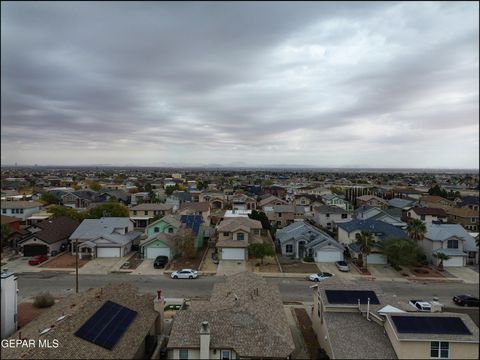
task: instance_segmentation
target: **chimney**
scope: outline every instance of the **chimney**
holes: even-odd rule
[[[157,295],[154,300],[154,309],[158,314],[158,316],[155,322],[155,332],[158,336],[159,335],[163,332],[164,319],[164,315],[165,299],[161,294],[162,291],[159,288],[157,291]]]
[[[203,359],[209,359],[210,357],[210,332],[209,325],[208,321],[204,321],[201,323],[200,334],[200,358]]]

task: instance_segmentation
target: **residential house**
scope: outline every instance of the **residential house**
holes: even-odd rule
[[[132,245],[138,245],[139,239],[141,233],[134,230],[134,225],[133,221],[126,217],[103,217],[100,219],[85,219],[69,238],[72,245],[72,254],[76,253],[76,244],[78,241],[78,250],[81,258],[109,258],[126,256],[130,252]]]
[[[204,192],[199,195],[199,202],[209,202],[210,204],[210,208],[213,210],[219,209],[223,209],[226,205],[226,198],[224,194],[222,193],[218,193]]]
[[[478,253],[479,249],[476,245],[475,240],[460,224],[426,224],[427,231],[422,242],[423,248],[428,261],[436,265],[441,261],[433,255],[441,252],[449,256],[450,260],[443,260],[443,267],[459,267],[478,264],[479,257]]]
[[[236,217],[234,218],[226,218],[217,226],[218,240],[216,246],[218,250],[221,260],[248,260],[248,245],[254,243],[263,243],[262,235],[262,225],[260,221],[242,217]]]
[[[337,237],[340,244],[348,247],[353,257],[361,258],[360,248],[356,241],[356,235],[364,231],[372,234],[375,245],[372,247],[371,252],[367,257],[367,264],[386,264],[387,260],[382,251],[382,245],[383,241],[389,238],[408,238],[407,234],[401,229],[385,222],[377,220],[358,220],[356,219],[349,222],[341,223],[337,226],[338,235]]]
[[[408,209],[403,210],[403,214],[402,219],[408,223],[414,219],[420,220],[426,224],[441,223],[447,223],[447,213],[441,208],[416,207],[413,207]]]
[[[268,194],[262,197],[258,204],[258,208],[265,212],[269,211],[273,211],[273,206],[276,205],[285,205],[289,204],[286,201],[279,198],[275,196]]]
[[[295,205],[304,207],[305,211],[304,212],[309,215],[313,215],[313,208],[317,206],[323,205],[322,198],[321,196],[313,194],[306,193],[302,193],[300,194],[296,194],[293,203]]]
[[[61,197],[62,205],[73,208],[88,208],[91,203],[96,202],[96,198],[98,194],[94,191],[88,190],[81,190],[79,191],[69,192],[65,194]]]
[[[262,190],[264,194],[269,194],[278,197],[278,198],[285,199],[286,193],[287,195],[287,190],[283,187],[275,185],[271,185],[273,186],[268,186],[262,187]]]
[[[144,259],[154,259],[158,256],[167,256],[170,260],[176,255],[177,251],[178,243],[178,237],[174,234],[170,234],[162,232],[153,234],[146,239],[140,242],[140,250],[143,255]]]
[[[385,200],[377,196],[373,195],[364,195],[356,197],[358,207],[359,206],[369,206],[376,207],[382,209],[386,209],[388,206],[388,202]]]
[[[160,296],[155,297],[151,294],[139,294],[137,289],[134,285],[126,283],[119,284],[108,284],[101,288],[91,288],[87,291],[71,295],[61,300],[18,331],[10,339],[27,339],[35,342],[36,346],[23,346],[2,348],[2,359],[150,359],[154,353],[158,351],[161,345],[158,339],[163,330],[163,311],[165,304],[164,298]],[[50,346],[38,346],[41,340]]]
[[[2,340],[8,337],[17,330],[17,302],[18,304],[17,295],[18,290],[17,287],[17,278],[14,274],[7,271],[8,270],[3,270],[1,274],[1,338]],[[2,359],[3,357],[3,346],[2,348]]]
[[[132,221],[134,221],[136,228],[143,228],[147,227],[150,222],[154,221],[155,218],[160,218],[168,214],[171,214],[173,210],[173,206],[171,204],[155,203],[143,203],[133,207],[129,209],[129,216]]]
[[[195,249],[198,250],[203,246],[204,242],[204,237],[205,233],[202,216],[200,215],[180,215],[180,221],[184,228],[191,230],[194,240]]]
[[[277,230],[276,235],[277,242],[280,246],[282,255],[287,256],[292,256],[298,259],[302,259],[307,256],[313,257],[315,262],[334,262],[343,260],[343,255],[344,247],[327,234],[314,226],[304,221],[300,221],[289,225],[282,229]]]
[[[182,206],[178,211],[178,214],[183,215],[198,215],[202,216],[204,225],[207,226],[210,224],[210,203],[208,202],[196,202],[194,203],[187,203]]]
[[[253,198],[244,194],[233,194],[229,199],[229,200],[232,205],[232,209],[235,210],[255,210],[256,208],[256,200]]]
[[[477,211],[478,212],[480,208],[480,198],[477,196],[464,196],[458,204],[459,207],[466,208]]]
[[[352,220],[352,212],[348,211],[336,206],[325,205],[321,205],[314,208],[314,222],[319,225],[329,230],[336,229],[336,223],[348,221]]]
[[[473,232],[478,232],[480,228],[479,211],[471,209],[467,207],[460,208],[455,207],[449,208],[445,210],[448,216],[448,222],[462,225],[464,228]]]
[[[41,203],[34,201],[1,201],[1,215],[12,216],[19,219],[23,222],[34,213],[39,211],[42,207]]]
[[[62,244],[67,244],[70,236],[80,226],[79,222],[66,216],[60,216],[50,219],[44,220],[33,225],[28,228],[29,234],[23,237],[21,240],[17,241],[17,246],[20,253],[24,256],[46,255],[53,256],[60,252],[60,248]]]
[[[14,232],[20,230],[20,219],[11,216],[1,215],[1,225],[6,225],[11,232]]]
[[[441,208],[445,210],[447,209],[455,206],[454,202],[439,196],[425,195],[420,198],[418,202],[420,206],[425,207],[437,208]]]
[[[356,210],[354,214],[354,218],[360,220],[368,220],[366,219],[382,221],[392,225],[403,229],[407,227],[407,223],[403,221],[398,217],[393,216],[389,214],[386,210],[383,210],[379,208],[366,205],[362,205]]]
[[[225,281],[215,284],[209,301],[194,300],[186,304],[175,316],[167,346],[169,359],[238,359],[242,358],[259,359],[288,359],[295,350],[295,346],[286,316],[278,287],[269,283],[262,277],[249,272],[243,272],[227,277]]]
[[[405,187],[407,188],[393,188],[391,191],[395,197],[418,200],[426,193],[424,191],[420,191],[414,188],[410,187]]]
[[[176,216],[172,215],[167,215],[151,223],[146,227],[145,232],[148,238],[154,235],[160,233],[165,233],[172,234],[176,232],[180,229],[181,225],[180,219]]]
[[[292,223],[296,220],[300,220],[305,218],[305,210],[304,206],[298,206],[291,204],[293,205],[274,205],[272,211],[266,211],[267,218],[268,218],[272,226],[274,226],[277,228],[282,228]]]
[[[147,202],[149,199],[150,193],[148,192],[131,192],[130,195],[130,204],[133,206]]]
[[[353,205],[349,203],[349,202],[338,195],[336,194],[329,194],[322,196],[322,201],[327,205],[331,205],[339,207],[345,210],[352,211],[354,210]]]
[[[312,325],[320,345],[331,359],[350,359],[357,358],[380,359],[425,359],[429,358],[462,359],[477,359],[479,348],[479,331],[473,320],[467,314],[434,312],[430,313],[413,312],[395,298],[380,294],[368,288],[346,289],[342,286],[314,286],[313,296]]]
[[[176,211],[182,207],[184,203],[191,202],[192,198],[191,194],[187,192],[175,191],[169,196],[167,198],[165,203],[171,205],[173,205],[173,211]]]
[[[26,223],[28,225],[32,225],[41,221],[47,220],[53,216],[53,214],[48,211],[48,206],[41,210],[32,214],[32,215],[27,218]]]
[[[97,196],[96,201],[101,202],[106,202],[114,200],[117,201],[121,202],[125,205],[129,205],[130,203],[131,195],[122,190],[114,189],[105,189],[99,191]]]
[[[402,198],[393,198],[388,201],[388,206],[391,208],[404,209],[409,208],[413,206],[415,202],[415,200],[411,200]]]

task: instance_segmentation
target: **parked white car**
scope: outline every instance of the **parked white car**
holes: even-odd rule
[[[316,282],[322,281],[333,277],[335,275],[327,272],[319,272],[321,273],[314,274],[310,274],[307,278],[308,280]]]
[[[190,269],[183,269],[176,271],[171,274],[171,278],[176,279],[194,279],[198,277],[198,272],[194,270]]]
[[[411,300],[410,299],[409,304],[414,307],[419,311],[427,312],[431,312],[431,304],[428,302],[421,300]]]
[[[344,261],[336,261],[335,264],[339,270],[343,272],[347,272],[349,271],[349,267],[347,263]]]

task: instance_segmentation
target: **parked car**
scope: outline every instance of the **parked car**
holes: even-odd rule
[[[337,261],[335,264],[339,270],[344,272],[348,272],[349,270],[348,264],[344,261]]]
[[[429,312],[431,311],[431,304],[428,302],[421,300],[410,300],[409,303],[411,306],[415,307],[418,311]]]
[[[333,277],[335,275],[327,272],[319,272],[321,273],[314,274],[310,274],[307,278],[308,280],[317,282],[325,280]]]
[[[167,256],[157,256],[153,264],[154,268],[164,268],[167,263],[168,263],[169,259]]]
[[[171,278],[176,279],[193,279],[198,277],[198,272],[194,270],[190,269],[183,269],[174,272],[171,274]]]
[[[47,259],[48,261],[48,256],[46,255],[38,255],[30,258],[28,263],[31,265],[37,265],[46,261]]]
[[[479,298],[477,298],[469,294],[463,294],[461,295],[457,295],[453,297],[453,300],[455,304],[462,306],[476,306],[476,307],[480,306],[480,302]]]

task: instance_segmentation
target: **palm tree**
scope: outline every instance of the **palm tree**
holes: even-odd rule
[[[356,236],[356,241],[360,248],[360,251],[362,255],[362,263],[364,269],[367,269],[367,256],[371,253],[371,249],[374,245],[374,243],[373,234],[369,232],[363,231],[360,232],[362,233],[357,233]]]
[[[418,219],[412,219],[406,229],[406,231],[410,238],[413,240],[421,241],[427,231],[426,228],[425,223]]]
[[[438,265],[438,269],[439,271],[443,271],[444,270],[443,265],[443,261],[449,260],[451,257],[442,252],[438,252],[433,254],[436,258],[440,260],[440,262]]]

